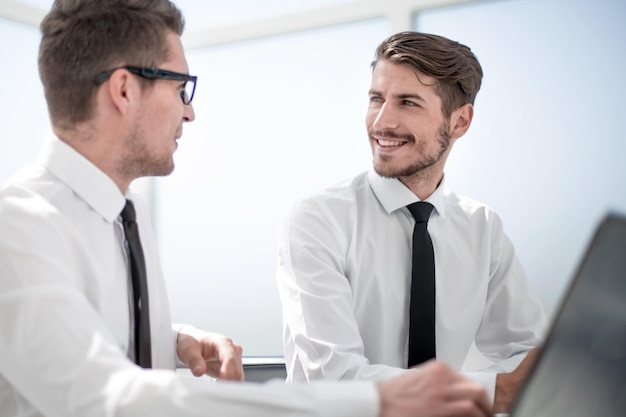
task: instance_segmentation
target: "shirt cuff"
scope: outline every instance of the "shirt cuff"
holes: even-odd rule
[[[495,395],[495,389],[497,373],[493,372],[462,372],[461,374],[474,382],[481,384],[485,389],[489,400],[492,405],[494,401]]]
[[[178,335],[184,324],[177,323],[173,323],[171,326],[172,330],[172,335],[174,347],[175,358],[175,362],[176,368],[187,368],[187,365],[186,365],[182,362],[178,356],[177,349]]]

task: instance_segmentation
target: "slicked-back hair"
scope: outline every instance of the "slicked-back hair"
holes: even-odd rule
[[[372,69],[380,59],[395,64],[406,65],[436,80],[435,90],[442,101],[442,113],[448,119],[454,110],[467,103],[473,104],[481,85],[483,73],[480,63],[469,47],[441,36],[417,32],[408,31],[395,34],[383,41],[376,50]]]
[[[112,68],[123,65],[154,67],[168,59],[170,52],[167,47],[166,36],[168,30],[181,35],[184,28],[184,20],[180,11],[173,3],[167,0],[55,0],[50,11],[40,25],[42,36],[38,59],[39,69],[52,125],[68,127],[91,119],[96,89],[95,75]]]

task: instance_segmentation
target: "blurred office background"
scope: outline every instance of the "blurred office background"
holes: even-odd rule
[[[191,71],[199,77],[194,105],[197,121],[186,125],[175,156],[176,170],[170,177],[135,182],[150,204],[169,287],[173,319],[230,335],[242,345],[247,356],[282,356],[281,309],[275,285],[277,235],[283,217],[296,199],[370,168],[370,152],[364,126],[371,61],[377,44],[392,33],[413,29],[446,36],[471,46],[484,67],[485,78],[476,103],[475,119],[469,133],[458,141],[447,166],[447,186],[484,202],[497,210],[549,315],[553,315],[598,222],[608,210],[626,213],[626,80],[626,2],[620,0],[232,0],[178,0],[177,4],[187,16],[187,30],[183,39]],[[0,0],[0,94],[0,183],[6,180],[17,168],[35,158],[48,127],[47,113],[37,70],[38,23],[53,2],[49,0]]]

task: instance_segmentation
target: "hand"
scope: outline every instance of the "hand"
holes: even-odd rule
[[[532,365],[534,363],[539,352],[539,348],[536,348],[529,351],[527,355],[518,366],[515,370],[510,373],[502,373],[497,375],[496,380],[496,386],[494,398],[494,405],[493,410],[497,413],[507,413],[521,386],[525,380]]]
[[[177,343],[177,355],[184,364],[187,365],[194,375],[199,377],[205,374],[216,378],[228,380],[243,381],[244,375],[242,360],[242,347],[234,342],[229,338],[219,334],[207,332],[193,327],[185,325],[179,331]]]
[[[379,384],[379,390],[381,401],[380,417],[400,417],[409,416],[432,417],[482,417],[491,416],[491,407],[484,388],[480,385],[466,379],[442,363],[433,360],[412,369],[400,376]]]

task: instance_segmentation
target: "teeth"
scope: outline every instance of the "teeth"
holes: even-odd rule
[[[396,141],[388,140],[378,139],[378,143],[382,146],[384,147],[399,146],[403,144],[405,142],[400,141]]]

